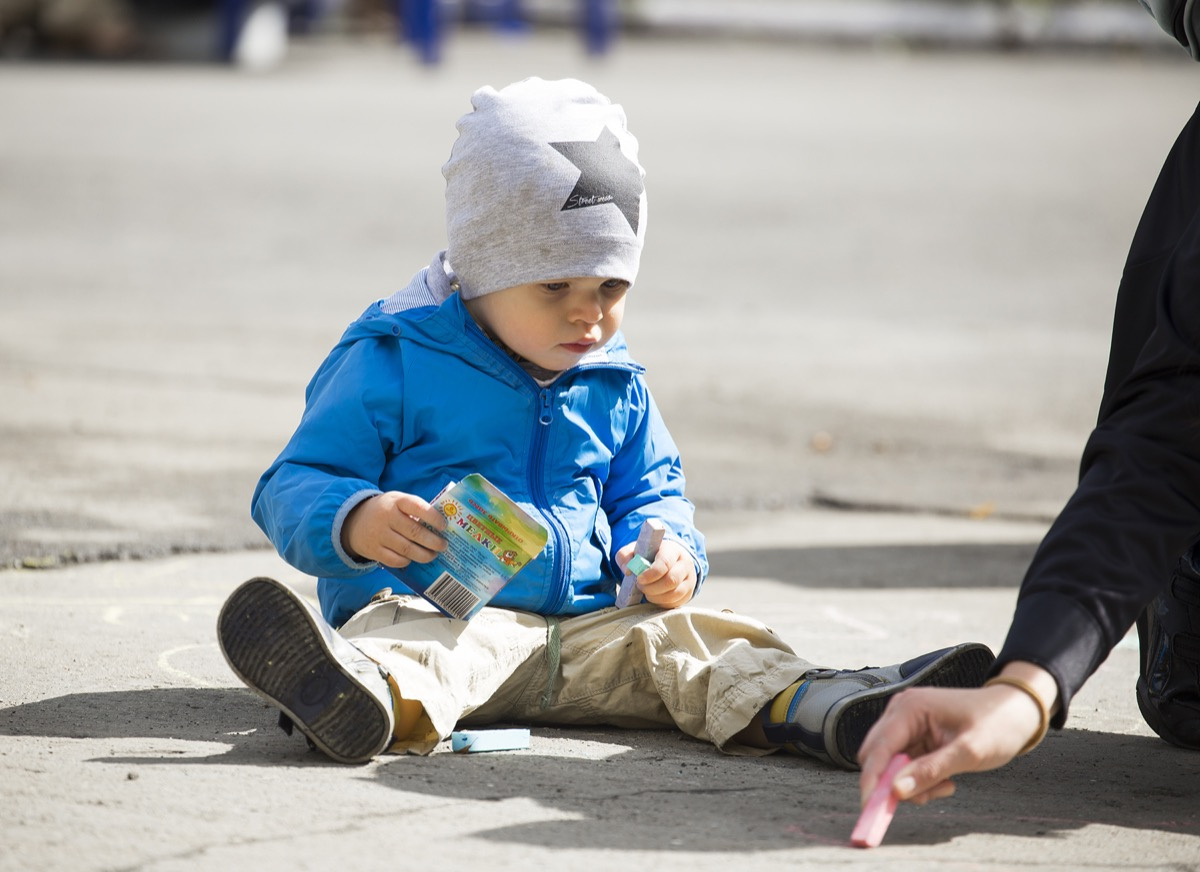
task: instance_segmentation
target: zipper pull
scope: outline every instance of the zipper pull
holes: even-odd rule
[[[540,393],[540,407],[539,422],[543,425],[549,425],[552,420],[552,392],[548,389],[543,389]]]

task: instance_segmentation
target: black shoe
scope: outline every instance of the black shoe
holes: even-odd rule
[[[1141,660],[1141,674],[1137,683],[1137,701],[1145,722],[1164,740],[1180,747],[1200,749],[1200,575],[1193,546],[1182,557],[1167,589],[1154,599],[1138,619]]]
[[[281,725],[289,732],[291,723],[299,727],[311,744],[338,762],[362,763],[381,753],[391,744],[394,721],[391,692],[381,668],[340,635],[323,619],[320,613],[286,585],[269,578],[254,578],[240,585],[225,602],[218,619],[218,641],[229,666],[247,686],[282,710]]]

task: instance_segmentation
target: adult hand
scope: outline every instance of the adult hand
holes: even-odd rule
[[[638,587],[648,601],[665,609],[673,609],[686,604],[692,598],[697,582],[694,560],[686,548],[674,540],[664,539],[660,545],[654,561],[637,579]],[[617,551],[617,561],[623,570],[635,551],[636,543],[630,543]]]
[[[445,520],[439,511],[417,495],[394,491],[369,498],[360,503],[347,515],[342,528],[342,546],[351,556],[364,560],[375,561],[385,566],[401,568],[413,562],[428,563],[447,547],[444,539],[437,531],[445,530]]]
[[[1023,689],[1001,684],[974,689],[912,688],[895,695],[864,741],[859,751],[861,800],[864,805],[893,755],[903,751],[914,759],[898,773],[893,783],[893,793],[900,799],[920,804],[954,794],[955,786],[951,778],[959,773],[991,770],[1009,763],[1038,732],[1042,722],[1039,706]],[[1057,700],[1057,686],[1051,674],[1029,663],[1008,663],[1001,674],[1022,678],[1036,690],[1043,700]]]

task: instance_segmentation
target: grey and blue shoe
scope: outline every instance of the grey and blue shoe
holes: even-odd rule
[[[850,670],[813,670],[779,694],[762,713],[762,730],[771,744],[851,770],[858,768],[858,752],[869,730],[879,718],[893,694],[910,687],[945,687],[968,688],[981,686],[996,658],[988,647],[978,643],[965,643],[919,656],[898,665]]]
[[[229,667],[248,687],[283,711],[279,724],[290,733],[292,723],[299,728],[313,746],[338,762],[363,763],[386,750],[391,745],[394,722],[392,695],[383,669],[335,631],[317,610],[287,586],[270,578],[256,577],[242,584],[228,597],[218,617],[218,641]]]

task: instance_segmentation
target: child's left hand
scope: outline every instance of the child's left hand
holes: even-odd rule
[[[672,609],[684,605],[692,598],[697,582],[694,561],[691,554],[680,543],[664,538],[651,565],[637,579],[638,587],[648,601],[665,609]],[[617,561],[623,570],[635,551],[636,543],[630,543],[617,552]]]

